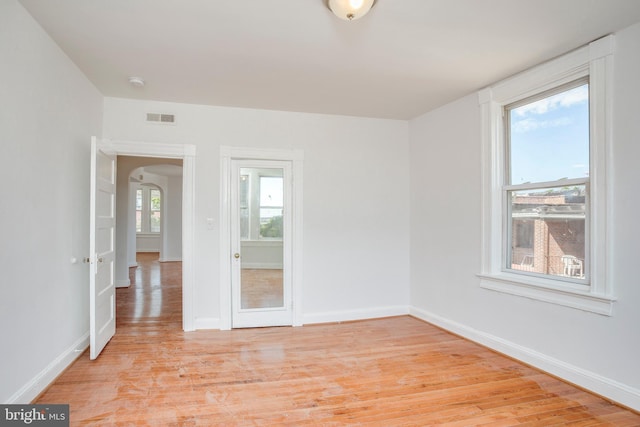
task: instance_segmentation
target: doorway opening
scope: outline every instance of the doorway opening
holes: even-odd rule
[[[114,315],[115,285],[125,286],[129,283],[128,240],[128,227],[115,227],[115,223],[128,224],[130,216],[128,198],[133,197],[128,190],[130,185],[128,174],[119,174],[108,192],[92,185],[92,205],[91,212],[92,224],[102,224],[107,218],[113,226],[103,233],[104,228],[92,226],[90,241],[92,269],[90,275],[90,328],[91,358],[95,359],[115,332]],[[153,158],[156,163],[171,162],[171,158],[182,163],[181,205],[182,263],[182,330],[187,331],[195,330],[195,319],[193,307],[194,283],[193,265],[194,225],[194,181],[195,147],[191,145],[122,141],[92,139],[92,183],[105,181],[105,179],[96,180],[95,176],[107,170],[117,168],[117,157]],[[115,264],[102,256],[103,247],[115,252]],[[109,159],[111,163],[105,162],[96,166],[96,155]],[[97,190],[106,197],[95,197]],[[117,176],[114,171],[106,177]],[[118,202],[100,202],[104,199]],[[135,222],[131,221],[133,230]],[[109,303],[101,303],[102,299]]]
[[[159,253],[159,262],[182,261],[182,189],[183,171],[181,159],[163,159],[144,157],[118,156],[118,174],[124,174],[128,176],[128,195],[126,199],[128,204],[127,225],[127,244],[128,264],[130,268],[136,266],[136,254],[142,252],[154,252]]]
[[[119,199],[127,201],[126,222],[118,225],[127,231],[126,245],[118,245],[118,250],[127,250],[128,275],[126,288],[120,286],[117,292],[117,324],[130,326],[156,324],[173,327],[182,327],[181,296],[175,294],[182,289],[181,276],[182,248],[182,186],[183,176],[182,159],[167,159],[151,157],[117,156],[118,174],[121,178],[128,177],[128,186],[120,185],[118,190],[124,190],[127,194]],[[121,304],[120,299],[127,302]]]

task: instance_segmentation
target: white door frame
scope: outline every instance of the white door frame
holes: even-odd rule
[[[195,161],[196,150],[195,145],[130,141],[102,139],[102,142],[118,155],[161,158],[175,158],[183,160],[183,184],[182,207],[182,326],[184,331],[195,331],[195,321],[194,298],[195,291],[194,258],[194,241]]]
[[[288,161],[292,162],[292,218],[291,247],[292,259],[291,266],[293,317],[292,322],[293,326],[302,326],[302,320],[302,242],[302,188],[303,154],[302,150],[272,149],[220,146],[221,167],[220,188],[220,311],[220,330],[231,330],[232,320],[231,277],[231,262],[232,258],[231,237],[231,160],[267,160]]]

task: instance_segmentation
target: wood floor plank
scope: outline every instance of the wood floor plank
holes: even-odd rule
[[[98,359],[92,362],[85,353],[45,391],[35,403],[70,403],[71,425],[192,426],[232,425],[335,426],[351,425],[408,426],[444,425],[451,426],[640,426],[640,415],[487,349],[408,316],[296,328],[266,328],[225,331],[199,331],[186,333],[181,330],[181,304],[180,263],[158,263],[151,254],[139,258],[139,267],[131,272],[132,287],[117,290],[117,332]]]

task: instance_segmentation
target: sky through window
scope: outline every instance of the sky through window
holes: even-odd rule
[[[520,184],[528,182],[540,182],[553,181],[564,178],[583,178],[589,174],[589,94],[588,83],[566,91],[510,110],[510,126],[511,184]]]

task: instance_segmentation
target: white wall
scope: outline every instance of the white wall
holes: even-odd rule
[[[72,360],[88,345],[88,265],[82,263],[82,258],[88,255],[88,234],[90,136],[101,134],[102,96],[46,34],[16,0],[2,0],[0,6],[0,190],[3,199],[0,205],[0,268],[1,274],[0,298],[0,402],[27,403]]]
[[[163,233],[164,238],[162,244],[161,257],[160,262],[173,261],[180,261],[182,257],[182,189],[183,183],[182,176],[167,176],[167,188],[163,203],[163,217],[162,221]]]
[[[113,139],[196,144],[195,257],[195,310],[198,324],[215,324],[219,317],[219,251],[220,145],[300,149],[304,151],[304,258],[303,311],[305,323],[406,312],[409,302],[409,213],[408,122],[400,121],[190,105],[105,98],[104,137]],[[144,120],[146,112],[163,112],[176,114],[176,125],[145,124]],[[216,219],[213,229],[207,227],[206,218]]]
[[[136,245],[136,252],[159,253],[161,252],[162,243],[160,234],[144,233],[137,233],[135,237]],[[129,253],[129,265],[132,266],[131,259],[133,257],[135,257],[135,253],[133,254]]]
[[[614,284],[617,297],[612,318],[479,288],[481,213],[480,119],[477,95],[474,94],[410,121],[411,185],[411,300],[413,313],[537,365],[625,404],[640,410],[640,291],[637,259],[640,228],[637,223],[640,201],[637,192],[640,175],[639,161],[640,107],[638,100],[640,93],[640,24],[617,33],[615,63],[613,168],[610,172],[615,188],[611,219],[614,230],[612,237]]]

